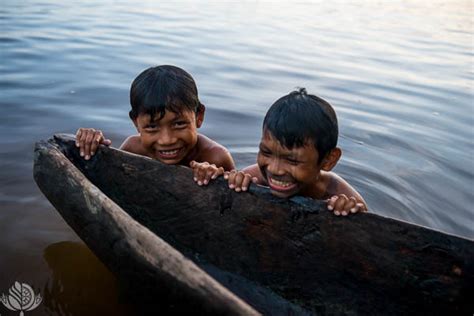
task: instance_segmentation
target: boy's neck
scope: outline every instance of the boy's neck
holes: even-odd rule
[[[314,199],[325,199],[332,194],[328,191],[330,184],[331,179],[328,172],[321,170],[318,179],[314,182],[312,186],[303,192],[301,192],[302,195],[313,198]]]
[[[199,160],[201,143],[201,136],[202,135],[198,134],[197,142],[196,144],[188,154],[187,156],[183,158],[183,160],[178,164],[182,165],[189,166],[190,162],[194,160]]]

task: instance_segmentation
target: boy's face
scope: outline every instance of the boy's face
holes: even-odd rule
[[[318,165],[319,154],[314,145],[309,143],[302,147],[296,147],[289,149],[281,145],[279,141],[268,131],[264,130],[260,144],[257,158],[257,162],[263,176],[266,180],[273,194],[280,197],[285,198],[295,195],[313,196],[320,176],[320,172],[323,167],[324,161]]]
[[[159,114],[155,115],[153,122],[149,114],[141,114],[133,121],[140,135],[140,139],[143,146],[150,156],[166,164],[177,164],[190,155],[197,144],[198,136],[197,130],[202,124],[204,115],[204,111],[199,112],[196,116],[195,112],[185,110],[180,113],[176,113],[166,110],[165,115],[159,120]]]

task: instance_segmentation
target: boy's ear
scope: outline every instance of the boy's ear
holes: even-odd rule
[[[205,110],[205,106],[202,104],[200,104],[197,111],[196,116],[196,124],[197,128],[200,128],[203,122],[204,118]]]
[[[336,147],[330,151],[323,160],[321,165],[321,169],[325,171],[329,171],[333,169],[342,155],[342,151],[340,148]]]

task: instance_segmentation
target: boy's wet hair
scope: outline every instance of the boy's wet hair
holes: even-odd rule
[[[155,115],[159,113],[159,120],[163,118],[166,110],[176,113],[181,113],[184,109],[198,113],[203,107],[198,98],[198,91],[194,80],[190,74],[182,69],[171,65],[163,65],[149,68],[138,75],[132,83],[130,91],[130,103],[132,108],[129,114],[130,118],[134,120],[141,114],[149,114],[154,121]]]
[[[304,146],[309,141],[313,143],[319,155],[318,164],[321,163],[325,156],[337,145],[338,133],[338,125],[335,111],[329,103],[318,97],[307,93],[305,88],[301,88],[288,94],[279,99],[271,106],[266,115],[263,124],[263,132],[268,131],[284,146],[290,149]]]

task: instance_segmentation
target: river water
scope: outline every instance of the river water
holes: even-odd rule
[[[100,127],[116,147],[135,130],[128,116],[128,95],[131,82],[141,71],[153,65],[174,64],[190,72],[197,82],[201,100],[208,108],[201,132],[228,147],[240,168],[255,161],[263,116],[272,102],[297,87],[303,87],[333,104],[339,117],[342,158],[335,170],[364,195],[371,212],[474,239],[473,96],[473,1],[359,1],[348,3],[269,3],[257,1],[234,3],[201,2],[110,1],[2,0],[0,17],[0,292],[5,293],[16,280],[28,283],[44,297],[35,313],[53,315],[134,314],[126,299],[117,289],[116,281],[66,224],[37,188],[31,175],[34,142],[60,132],[74,133],[79,127]],[[0,304],[1,315],[9,312]]]

